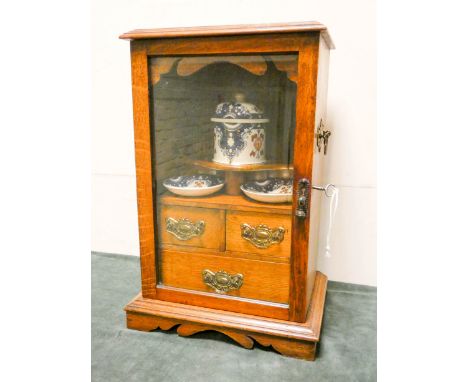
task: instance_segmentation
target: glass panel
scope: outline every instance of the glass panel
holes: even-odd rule
[[[156,209],[159,283],[172,287],[284,303],[288,303],[291,229],[292,168],[296,102],[297,54],[151,57],[149,61],[152,147],[153,156],[154,202]]]

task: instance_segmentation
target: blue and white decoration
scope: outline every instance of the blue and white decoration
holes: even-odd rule
[[[215,116],[210,120],[216,123],[214,130],[214,154],[213,161],[219,163],[234,165],[255,164],[263,163],[266,161],[265,150],[265,143],[266,137],[264,124],[270,121],[263,116],[262,111],[254,105],[249,103],[243,102],[244,98],[243,94],[237,94],[235,102],[225,102],[217,105]]]
[[[249,182],[242,185],[241,188],[245,195],[255,200],[270,203],[289,203],[292,201],[293,185],[293,178],[286,179],[280,178],[269,178],[263,181],[259,181]]]
[[[170,191],[178,195],[187,196],[205,196],[217,192],[223,187],[224,183],[223,179],[212,175],[194,175],[180,176],[164,180],[163,185],[165,187]]]

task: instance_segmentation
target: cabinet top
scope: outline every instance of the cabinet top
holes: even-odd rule
[[[258,34],[279,33],[304,32],[319,31],[330,49],[334,49],[334,45],[325,25],[310,20],[305,22],[276,23],[268,24],[246,24],[236,25],[214,26],[186,27],[149,29],[139,29],[130,31],[119,36],[119,38],[132,40],[158,38],[190,37],[205,36],[217,36],[240,35]]]

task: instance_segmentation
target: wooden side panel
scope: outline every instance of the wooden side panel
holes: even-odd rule
[[[216,249],[224,252],[225,246],[225,211],[223,210],[176,206],[165,205],[161,207],[159,227],[160,232],[161,244],[168,244],[191,247],[196,247]],[[194,237],[187,240],[181,240],[166,230],[166,218],[181,219],[187,219],[194,224],[200,221],[204,221],[204,232],[199,236]]]
[[[133,103],[135,153],[137,188],[139,232],[142,290],[143,298],[156,298],[156,285],[157,279],[155,263],[155,242],[153,212],[152,181],[151,156],[150,123],[147,58],[146,51],[146,43],[142,41],[131,42],[132,87]]]
[[[226,249],[232,251],[237,251],[251,253],[258,253],[266,256],[270,255],[273,257],[280,257],[288,259],[290,257],[291,237],[291,217],[286,215],[279,215],[260,213],[234,212],[228,211],[226,218]],[[252,243],[243,238],[241,234],[241,224],[245,223],[253,227],[261,225],[266,225],[272,230],[276,229],[280,227],[284,228],[284,239],[279,243],[275,243],[267,248],[259,248]]]
[[[307,304],[310,304],[315,277],[318,252],[318,244],[320,225],[320,219],[321,201],[324,196],[322,191],[312,190],[311,194],[310,217],[309,240],[308,266],[307,269]],[[319,55],[318,59],[319,65],[317,83],[317,90],[315,120],[315,129],[316,131],[322,119],[325,130],[329,130],[326,122],[328,79],[329,57],[329,49],[322,37],[320,40]],[[312,177],[312,184],[317,185],[323,185],[323,162],[328,158],[324,154],[323,146],[319,154],[314,138],[314,151]]]
[[[278,263],[210,255],[186,252],[161,250],[161,280],[164,285],[179,288],[214,293],[214,289],[208,286],[203,282],[202,271],[206,269],[215,272],[223,270],[231,274],[243,274],[243,285],[237,290],[228,291],[226,295],[267,301],[279,303],[287,303],[289,294],[289,264],[283,263]]]
[[[302,178],[307,178],[311,183],[311,178],[313,162],[313,144],[315,124],[316,86],[318,66],[319,33],[315,33],[309,38],[304,46],[299,52],[299,73],[296,112],[296,126],[294,146],[294,183],[293,210],[297,203],[297,183]],[[291,277],[290,300],[290,320],[300,322],[306,321],[307,306],[305,288],[307,284],[309,229],[310,222],[308,218],[299,218],[294,216],[292,225],[293,233],[291,249]]]

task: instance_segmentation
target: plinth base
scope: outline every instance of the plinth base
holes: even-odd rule
[[[284,355],[309,360],[315,360],[317,345],[319,341],[326,293],[327,277],[321,273],[317,271],[312,298],[306,322],[302,323],[273,319],[194,306],[144,298],[140,294],[125,307],[128,328],[143,331],[151,331],[157,329],[168,330],[178,325],[177,331],[180,336],[189,336],[202,331],[213,330],[223,333],[244,347],[249,349],[253,348],[254,340],[264,346],[271,346],[280,353]]]

